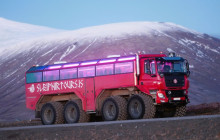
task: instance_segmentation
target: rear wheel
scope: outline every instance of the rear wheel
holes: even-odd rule
[[[74,100],[72,101],[68,101],[65,106],[64,109],[64,113],[63,111],[65,122],[68,123],[88,122],[89,120],[89,115],[87,114],[86,113],[82,108],[82,105],[80,100]]]
[[[63,110],[63,106],[62,103],[58,102],[51,102],[44,104],[41,110],[41,120],[44,125],[59,124],[60,124],[64,123],[64,119],[62,114]]]
[[[107,98],[104,102],[102,108],[102,116],[105,121],[124,120],[128,119],[127,118],[127,114],[126,105],[127,103],[126,99],[120,96],[114,96]]]
[[[136,94],[138,95],[134,95],[129,98],[127,108],[129,117],[132,119],[140,119],[145,118],[143,119],[149,118],[153,118],[155,115],[156,109],[153,103],[153,101],[151,97],[143,94]]]

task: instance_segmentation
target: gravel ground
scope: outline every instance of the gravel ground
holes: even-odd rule
[[[210,103],[208,104],[204,104],[189,106],[187,107],[187,111],[186,116],[190,116],[203,115],[211,115],[220,114],[220,103]],[[7,127],[14,127],[27,126],[31,126],[42,125],[41,120],[39,119],[36,119],[32,120],[21,121],[11,122],[0,122],[0,128]],[[101,118],[99,117],[94,117],[94,115],[91,119],[92,122],[101,121]]]

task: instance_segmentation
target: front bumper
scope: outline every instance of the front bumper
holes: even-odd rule
[[[165,90],[161,91],[157,91],[157,94],[155,102],[157,104],[162,104],[166,103],[175,104],[186,104],[190,102],[188,98],[188,95],[184,93],[184,90]]]

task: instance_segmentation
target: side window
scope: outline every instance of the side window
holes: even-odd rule
[[[36,72],[34,73],[27,73],[26,76],[26,83],[31,83],[42,82],[42,72]]]
[[[156,74],[156,72],[155,61],[153,60],[154,61],[150,61],[150,68],[151,74]]]
[[[72,68],[70,69],[64,69],[60,70],[60,78],[61,80],[66,79],[70,79],[77,78],[77,68]]]
[[[115,65],[111,64],[106,64],[108,65],[97,65],[96,68],[96,74],[97,76],[108,75],[112,75],[113,73],[113,66]]]
[[[156,74],[156,67],[155,60],[146,60],[145,63],[145,73],[150,74]]]
[[[145,68],[144,72],[145,70],[145,73],[150,74],[150,64],[149,60],[145,60],[145,64],[144,62],[145,66],[144,68]]]
[[[80,78],[87,77],[91,77],[95,76],[95,66],[90,66],[88,67],[82,67],[78,68],[78,77]]]
[[[54,70],[52,71],[44,71],[43,74],[43,81],[50,81],[59,80],[59,70]]]
[[[133,68],[133,62],[126,62],[122,63],[116,63],[115,66],[115,74],[130,73],[134,71]]]

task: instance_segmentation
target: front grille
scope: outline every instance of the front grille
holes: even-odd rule
[[[184,94],[184,90],[165,90],[166,95],[168,98],[171,97],[184,97],[185,95]]]
[[[168,75],[166,76],[165,77],[165,82],[167,87],[180,87],[185,85],[184,75]]]

